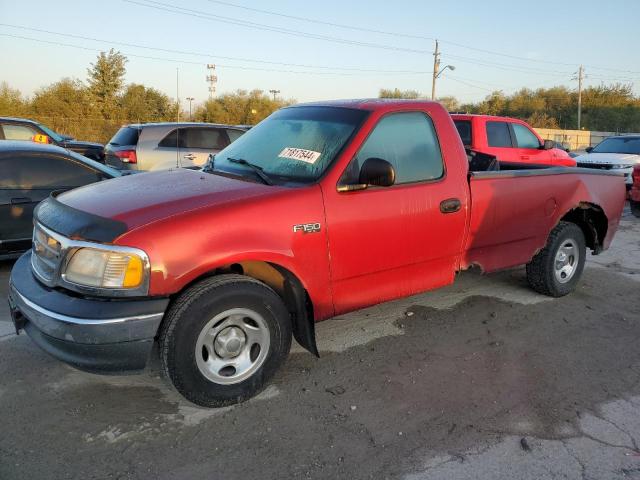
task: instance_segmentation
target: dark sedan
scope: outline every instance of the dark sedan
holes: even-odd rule
[[[62,135],[42,124],[32,120],[22,118],[0,117],[0,140],[33,140],[35,136],[44,136],[45,141],[41,143],[50,143],[62,147],[80,154],[88,158],[104,163],[104,145],[97,143],[76,140],[68,136]]]
[[[99,181],[121,176],[119,171],[57,146],[17,141],[2,141],[0,145],[0,259],[13,257],[31,247],[32,225],[32,214],[36,205],[55,191],[64,191]]]

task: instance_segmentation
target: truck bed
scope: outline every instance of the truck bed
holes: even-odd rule
[[[617,214],[625,200],[625,189],[617,174],[580,168],[548,167],[523,168],[523,165],[498,163],[491,171],[473,171],[468,174],[471,203],[471,211],[465,253],[461,263],[461,269],[477,266],[488,272],[520,265],[529,261],[536,252],[544,247],[548,234],[568,213],[596,205],[609,220],[606,225],[594,226],[605,230],[604,240],[593,253],[608,248],[619,221]]]

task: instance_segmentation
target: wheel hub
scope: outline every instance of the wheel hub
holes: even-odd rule
[[[240,328],[234,326],[230,326],[221,331],[216,337],[214,343],[215,352],[216,352],[218,356],[224,359],[235,357],[240,354],[246,343],[246,336]]]
[[[555,259],[555,277],[559,283],[566,283],[570,281],[576,272],[579,261],[579,251],[577,245],[574,240],[569,239],[562,244],[558,250]]]
[[[218,314],[205,324],[196,340],[195,349],[195,360],[201,374],[214,383],[227,385],[241,382],[253,375],[265,362],[270,348],[270,335],[267,323],[263,316],[254,310],[245,308],[232,308]]]

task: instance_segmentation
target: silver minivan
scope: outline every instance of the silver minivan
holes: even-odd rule
[[[163,122],[159,123],[133,124],[122,126],[105,147],[105,160],[106,164],[121,170],[140,170],[144,171],[174,168],[196,168],[204,166],[210,155],[219,152],[246,132],[249,127],[204,123],[190,123]]]

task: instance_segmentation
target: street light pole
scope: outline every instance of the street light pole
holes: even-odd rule
[[[435,100],[435,95],[436,81],[438,77],[438,73],[440,66],[440,58],[439,45],[438,40],[435,40],[435,45],[434,60],[432,76],[432,82],[431,101]]]
[[[189,103],[189,120],[192,121],[192,101],[196,100],[195,99],[194,97],[187,97],[186,99]]]
[[[437,40],[436,40],[434,56],[434,63],[433,68],[431,100],[434,101],[435,99],[436,85],[436,81],[442,74],[445,70],[449,69],[453,71],[455,70],[455,66],[447,65],[440,70],[440,57],[439,44]]]

